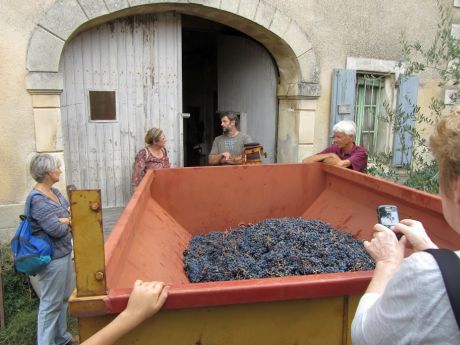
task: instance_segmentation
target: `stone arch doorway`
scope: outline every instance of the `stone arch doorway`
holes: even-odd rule
[[[65,45],[80,32],[114,19],[144,13],[152,13],[172,11],[216,21],[241,31],[260,43],[268,50],[275,60],[279,73],[279,81],[277,86],[278,108],[277,149],[278,162],[295,162],[299,160],[299,121],[303,111],[307,111],[309,118],[314,121],[315,101],[303,101],[307,99],[315,99],[319,96],[318,71],[315,54],[308,37],[299,25],[280,10],[262,1],[251,0],[219,1],[171,1],[166,4],[161,1],[131,1],[131,3],[116,1],[83,1],[70,0],[55,2],[39,23],[32,34],[27,55],[27,69],[26,86],[33,98],[34,116],[36,127],[37,152],[48,151],[63,152],[63,147],[60,120],[61,120],[60,95],[63,89],[63,77],[59,70],[61,55]]]

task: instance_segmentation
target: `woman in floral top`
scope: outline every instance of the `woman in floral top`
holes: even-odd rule
[[[137,187],[149,169],[153,169],[170,168],[170,163],[165,146],[166,140],[165,136],[162,130],[157,128],[151,128],[146,132],[145,139],[146,147],[138,152],[135,158],[133,174],[132,175],[132,184]]]

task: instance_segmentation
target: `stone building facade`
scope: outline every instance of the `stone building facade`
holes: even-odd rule
[[[341,103],[344,92],[358,96],[359,85],[366,82],[396,105],[398,88],[395,81],[400,71],[397,63],[401,57],[399,41],[402,33],[411,41],[418,40],[423,44],[429,44],[435,35],[439,16],[436,3],[432,0],[385,1],[339,0],[181,0],[174,1],[154,0],[41,0],[29,1],[5,0],[0,6],[2,14],[0,25],[3,34],[0,38],[2,89],[0,96],[1,111],[0,142],[0,238],[9,238],[17,225],[18,216],[22,211],[25,198],[33,183],[28,174],[27,162],[35,152],[50,152],[60,157],[64,163],[72,161],[66,148],[69,144],[62,116],[67,110],[62,98],[67,86],[62,65],[67,48],[85,33],[125,18],[133,18],[147,14],[158,15],[172,13],[193,22],[197,18],[229,28],[260,45],[272,59],[276,72],[276,82],[273,102],[275,106],[274,139],[275,146],[274,161],[279,163],[298,162],[304,157],[323,148],[328,144],[331,123],[354,113],[356,104]],[[418,105],[426,109],[432,97],[443,97],[433,76],[425,72],[418,81],[415,94]],[[454,22],[452,28],[455,35],[460,35],[460,1],[442,0],[443,5],[452,7]],[[175,153],[176,166],[183,164],[180,118],[175,133],[178,147]],[[372,139],[375,146],[391,145],[392,141],[387,132],[384,137]],[[68,171],[59,185],[61,189],[68,183],[74,183]],[[349,84],[347,92],[340,84],[340,79]],[[350,78],[338,71],[353,71]],[[183,112],[178,102],[177,114]],[[143,142],[137,134],[137,142]]]

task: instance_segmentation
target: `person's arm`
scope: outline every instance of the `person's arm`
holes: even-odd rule
[[[332,153],[320,153],[305,158],[305,159],[302,160],[302,163],[318,162],[322,162],[329,159],[331,163],[333,159],[335,161],[338,157],[336,154]]]
[[[358,146],[357,148],[350,157],[346,160],[344,161],[348,161],[348,166],[346,167],[351,166],[352,169],[356,171],[365,172],[367,168],[368,156],[367,151],[363,148]]]
[[[145,149],[143,149],[136,155],[134,163],[133,171],[131,179],[132,181],[132,185],[136,187],[138,186],[145,174],[145,161],[147,157],[147,154]]]
[[[374,227],[375,232],[371,241],[364,241],[364,246],[366,250],[376,262],[376,265],[372,279],[366,291],[366,292],[382,294],[388,282],[391,278],[393,274],[399,267],[404,257],[404,252],[407,240],[404,235],[399,242],[394,232],[388,228],[380,224],[376,224]]]
[[[403,236],[399,243],[396,236],[391,230],[377,223],[374,227],[375,232],[371,241],[364,241],[364,246],[367,251],[375,261],[376,265],[372,279],[365,293],[360,300],[359,304],[352,323],[352,340],[355,345],[366,344],[371,344],[373,339],[378,344],[381,340],[384,332],[391,332],[393,325],[391,320],[388,320],[380,307],[382,295],[395,272],[399,267],[403,259],[406,240]],[[385,308],[390,309],[394,303],[388,303]],[[391,337],[391,334],[386,335]]]
[[[218,165],[223,163],[221,162],[225,159],[225,155],[223,155],[229,152],[224,152],[226,153],[210,154],[208,157],[208,164],[211,165]]]
[[[46,197],[38,197],[33,198],[30,210],[30,216],[36,220],[41,229],[45,232],[50,236],[56,238],[60,238],[66,235],[69,231],[70,218],[58,218],[55,213],[56,209],[47,202]]]
[[[324,163],[327,164],[336,166],[343,167],[347,168],[351,163],[350,164],[349,160],[342,160],[339,156],[334,153],[331,153],[329,157],[323,160]]]
[[[211,165],[217,165],[222,164],[222,162],[225,158],[226,156],[227,160],[230,156],[229,152],[219,153],[218,143],[217,142],[217,137],[213,142],[211,150],[208,156],[208,164]]]
[[[405,236],[412,247],[414,251],[422,251],[426,249],[436,249],[438,248],[432,241],[427,234],[424,228],[422,223],[418,221],[410,219],[405,219],[393,227],[393,231],[400,232]]]
[[[384,344],[410,344],[417,343],[417,325],[419,321],[414,319],[418,318],[420,304],[424,304],[429,297],[421,292],[426,288],[426,284],[430,284],[430,277],[426,277],[417,270],[419,264],[417,258],[410,257],[403,261],[399,267],[394,273],[382,293],[372,292],[366,292],[361,298],[353,320],[351,329],[352,341],[353,345]],[[423,314],[422,319],[428,316]]]
[[[152,316],[160,310],[166,299],[168,294],[168,289],[162,282],[144,282],[138,279],[134,284],[133,290],[129,298],[127,308],[106,326],[81,344],[82,345],[109,345],[114,344],[117,340],[137,326],[146,319]]]

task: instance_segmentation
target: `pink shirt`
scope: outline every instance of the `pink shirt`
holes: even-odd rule
[[[158,158],[152,155],[148,149],[144,148],[138,152],[135,158],[133,174],[132,175],[132,183],[135,187],[140,183],[142,179],[145,175],[147,170],[152,169],[170,168],[170,164],[169,159],[167,155],[166,149],[163,149],[163,158]]]
[[[361,172],[365,172],[367,167],[368,156],[366,150],[362,147],[354,144],[353,149],[348,153],[342,153],[340,149],[334,144],[328,147],[324,150],[318,154],[330,153],[334,153],[342,160],[349,160],[352,165],[348,168]]]

